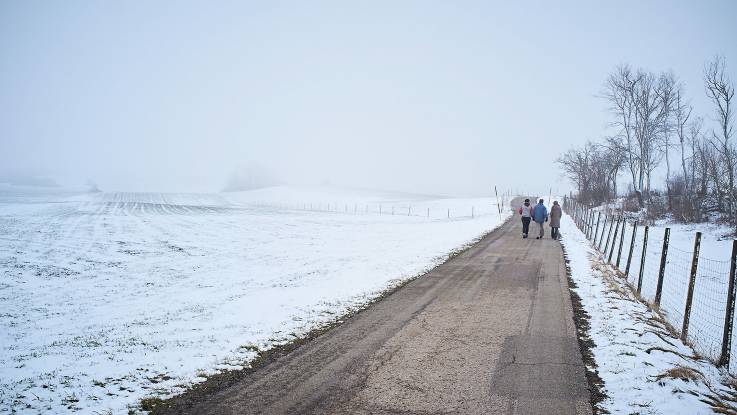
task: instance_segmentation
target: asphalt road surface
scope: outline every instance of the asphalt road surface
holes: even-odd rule
[[[579,351],[561,248],[558,242],[549,239],[549,229],[546,224],[546,239],[536,241],[536,224],[531,224],[530,239],[522,239],[519,217],[513,218],[466,251],[396,291],[340,325],[231,385],[191,404],[171,408],[172,412],[202,414],[588,414],[592,412],[584,365]]]

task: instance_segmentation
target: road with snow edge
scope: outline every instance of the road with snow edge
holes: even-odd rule
[[[519,219],[515,217],[467,250],[306,344],[224,388],[204,395],[185,394],[170,401],[169,413],[218,414],[236,413],[301,414],[423,414],[446,413],[481,414],[588,414],[592,412],[584,367],[578,346],[561,247],[556,240],[521,239]]]

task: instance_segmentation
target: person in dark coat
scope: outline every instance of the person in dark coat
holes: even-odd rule
[[[551,229],[551,235],[553,239],[559,239],[559,234],[560,220],[562,216],[562,211],[561,207],[558,202],[559,201],[554,201],[552,206],[550,210],[549,220]]]

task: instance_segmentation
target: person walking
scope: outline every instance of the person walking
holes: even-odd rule
[[[533,208],[530,204],[530,200],[525,198],[524,204],[517,210],[521,216],[522,224],[522,230],[523,238],[527,238],[529,231],[529,226],[532,219],[532,214]]]
[[[544,200],[540,198],[538,204],[534,207],[533,212],[533,218],[535,222],[539,225],[539,236],[535,239],[541,239],[544,235],[544,222],[548,222],[548,213],[547,209],[544,204]]]
[[[549,225],[551,228],[551,237],[555,240],[559,239],[559,234],[560,220],[562,215],[562,211],[561,207],[558,202],[559,201],[554,201],[552,206],[550,210],[550,221]]]

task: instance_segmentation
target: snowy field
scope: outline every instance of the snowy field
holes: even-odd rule
[[[676,337],[672,336],[656,313],[637,300],[635,294],[595,250],[582,232],[578,230],[570,217],[565,215],[562,220],[563,237],[562,242],[566,250],[573,280],[577,286],[575,290],[580,297],[584,308],[590,316],[590,335],[595,344],[593,351],[599,375],[605,383],[604,390],[608,397],[602,404],[603,408],[614,414],[676,414],[693,415],[714,413],[713,408],[717,408],[726,413],[735,413],[735,390],[729,386],[729,378],[710,362],[699,357]]]
[[[455,199],[324,188],[274,188],[248,192],[211,194],[73,193],[4,187],[0,188],[0,413],[125,413],[143,397],[169,395],[218,370],[241,367],[256,355],[256,350],[283,343],[370,301],[389,287],[420,274],[443,261],[450,254],[501,224],[511,213],[508,208],[500,215],[491,199]]]

